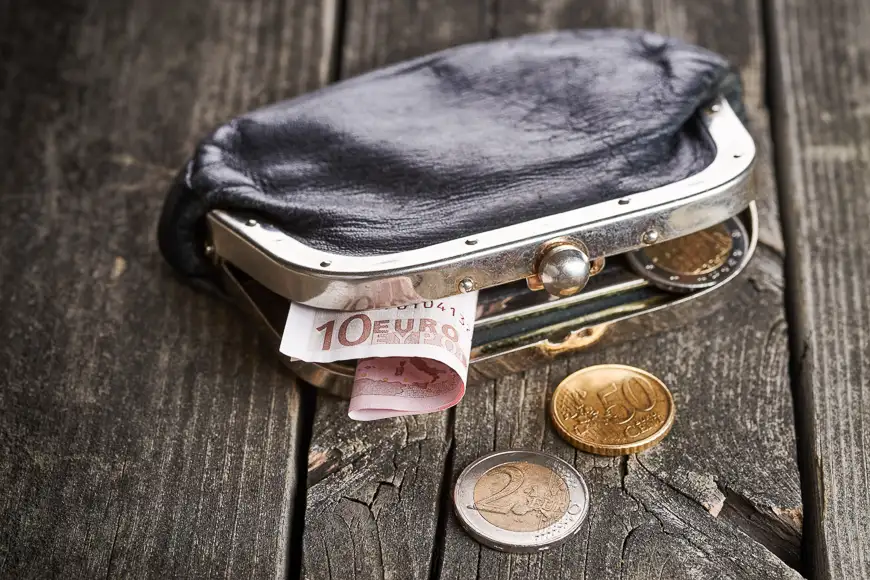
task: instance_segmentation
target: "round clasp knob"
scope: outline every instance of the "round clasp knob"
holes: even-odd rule
[[[563,243],[555,246],[547,250],[538,263],[537,270],[537,276],[546,291],[551,295],[562,297],[574,295],[583,289],[587,283],[592,273],[592,268],[589,257],[585,251],[573,243]]]

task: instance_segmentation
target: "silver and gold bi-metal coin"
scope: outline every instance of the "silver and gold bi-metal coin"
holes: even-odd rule
[[[546,550],[563,542],[579,530],[588,510],[589,494],[584,480],[574,468],[563,460],[543,453],[528,451],[505,451],[490,454],[477,459],[460,474],[454,492],[454,503],[458,518],[470,535],[478,541],[494,549],[512,552],[534,552]]]
[[[711,287],[738,270],[741,264],[747,259],[748,233],[739,219],[732,218],[724,222],[710,228],[682,237],[657,244],[626,254],[627,260],[636,273],[656,286],[669,291],[686,292]]]
[[[570,443],[583,451],[608,456],[625,455],[639,452],[654,445],[667,435],[675,421],[675,406],[671,393],[662,381],[646,371],[625,365],[607,364],[584,368],[570,375],[560,383],[554,392],[551,403],[551,418],[557,431]]]

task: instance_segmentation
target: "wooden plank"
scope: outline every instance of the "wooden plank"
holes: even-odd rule
[[[437,529],[439,504],[450,441],[450,412],[365,423],[352,422],[347,416],[347,402],[322,395],[318,400],[309,455],[308,494],[305,520],[304,549],[304,577],[312,579],[329,578],[428,578]],[[349,77],[373,68],[458,44],[487,38],[488,20],[484,4],[459,0],[444,1],[431,6],[378,0],[349,0],[346,7],[341,76]]]
[[[805,538],[813,578],[864,578],[870,576],[870,493],[866,446],[870,438],[870,348],[866,339],[870,320],[870,298],[864,286],[870,272],[867,192],[870,188],[870,58],[870,11],[865,0],[791,0],[770,2],[769,22],[778,174],[782,184],[783,218],[789,251],[787,285],[797,397],[800,456],[807,513]]]
[[[592,506],[587,523],[575,538],[552,552],[530,555],[502,554],[479,546],[460,529],[452,513],[448,517],[442,567],[443,578],[669,577],[684,578],[797,578],[799,563],[801,504],[796,462],[782,285],[782,243],[779,233],[762,94],[763,56],[758,4],[753,1],[706,3],[678,0],[652,4],[639,1],[502,1],[497,8],[496,32],[505,36],[561,27],[644,27],[699,43],[726,54],[741,69],[746,83],[748,108],[760,146],[759,187],[763,227],[762,246],[741,286],[736,302],[707,319],[675,332],[581,356],[489,384],[487,388],[471,391],[455,412],[454,477],[476,457],[493,450],[517,448],[542,449],[574,463],[590,483]],[[573,450],[551,429],[545,408],[549,393],[570,371],[605,361],[640,366],[661,377],[673,390],[678,410],[676,427],[663,443],[631,459],[598,458]]]
[[[4,577],[285,577],[295,478],[299,397],[291,378],[259,342],[254,328],[230,306],[191,290],[174,279],[158,254],[153,231],[168,183],[198,140],[215,124],[251,107],[324,84],[330,59],[335,3],[302,4],[291,0],[254,1],[243,4],[212,0],[46,1],[0,3],[0,183],[3,210],[0,214],[0,337],[0,575]]]

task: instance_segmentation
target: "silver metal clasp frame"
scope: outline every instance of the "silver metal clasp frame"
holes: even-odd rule
[[[320,251],[259,220],[216,210],[208,214],[209,250],[223,276],[225,289],[268,330],[277,347],[291,300],[325,309],[355,310],[382,307],[444,297],[480,289],[469,382],[514,372],[588,346],[640,337],[672,328],[708,313],[727,301],[727,282],[739,275],[754,252],[758,231],[751,172],[756,152],[753,140],[727,102],[723,98],[702,111],[699,118],[717,153],[707,168],[683,181],[604,203],[405,252],[372,256],[348,256]],[[316,364],[284,360],[301,379],[344,396],[349,394],[355,363]],[[694,239],[692,248],[712,245],[719,249],[715,264],[680,272],[682,240]]]
[[[480,291],[468,384],[524,370],[548,362],[561,355],[586,348],[641,338],[676,328],[710,314],[721,306],[729,303],[738,285],[729,283],[741,274],[755,250],[758,232],[756,205],[752,202],[748,208],[730,220],[740,228],[742,243],[731,254],[741,253],[730,265],[728,257],[716,271],[721,273],[709,286],[677,293],[653,276],[644,277],[631,263],[635,256],[620,256],[608,261],[607,267],[591,281],[585,290],[572,297],[556,299],[543,292],[532,292],[521,282]],[[218,260],[225,288],[251,317],[258,321],[277,351],[290,303],[226,261]],[[300,378],[311,384],[343,397],[349,397],[355,369],[354,361],[321,364],[294,361],[280,355],[287,366]]]

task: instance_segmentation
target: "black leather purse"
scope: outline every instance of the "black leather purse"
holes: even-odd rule
[[[159,224],[159,245],[166,259],[191,283],[234,296],[278,334],[290,300],[327,309],[356,310],[403,304],[480,289],[471,375],[495,376],[608,338],[614,340],[667,328],[712,309],[725,295],[711,292],[740,273],[754,250],[757,229],[750,176],[756,149],[744,125],[738,77],[721,55],[641,30],[587,30],[550,33],[462,46],[385,68],[237,117],[201,142],[170,190]],[[294,362],[296,372],[317,385],[342,387],[353,368]]]

